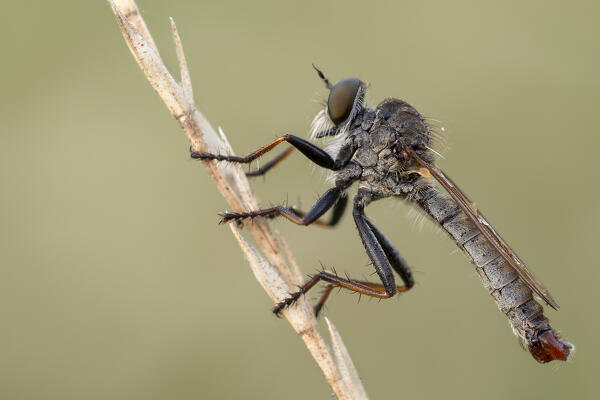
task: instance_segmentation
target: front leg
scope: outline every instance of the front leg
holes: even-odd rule
[[[245,171],[245,175],[248,177],[252,177],[261,176],[267,173],[271,169],[286,159],[295,149],[295,147],[291,146],[290,147],[257,169],[253,170]]]
[[[321,167],[333,170],[338,170],[342,168],[344,164],[337,163],[328,153],[311,143],[294,135],[284,135],[265,145],[244,157],[205,153],[199,153],[191,151],[191,157],[195,159],[225,161],[241,163],[249,163],[268,152],[280,143],[284,142],[288,142],[302,153],[313,162]]]

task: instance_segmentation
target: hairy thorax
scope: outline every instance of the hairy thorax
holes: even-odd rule
[[[361,169],[359,188],[366,189],[378,197],[385,197],[393,195],[405,196],[412,192],[416,182],[420,177],[418,171],[419,167],[414,160],[404,150],[405,146],[409,146],[418,151],[426,159],[434,158],[428,149],[431,138],[431,132],[423,117],[409,104],[399,99],[386,99],[373,110],[368,109],[364,110],[362,117],[355,125],[348,137],[352,141],[356,150],[352,159]]]

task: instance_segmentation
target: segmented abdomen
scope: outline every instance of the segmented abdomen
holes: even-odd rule
[[[515,333],[527,346],[540,329],[549,329],[548,320],[543,314],[543,308],[533,297],[533,292],[519,277],[517,273],[492,245],[488,241],[452,198],[442,193],[435,187],[428,187],[418,193],[415,199],[427,214],[438,223],[455,241],[460,248],[468,255],[486,287],[495,300],[500,310],[507,315]]]

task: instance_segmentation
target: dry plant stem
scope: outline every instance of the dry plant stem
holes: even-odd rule
[[[180,69],[181,82],[177,82],[165,66],[135,2],[131,0],[108,0],[121,29],[126,42],[138,64],[171,113],[179,122],[190,140],[193,150],[197,152],[216,151],[227,154],[234,153],[221,129],[218,134],[195,106],[190,76],[179,35],[172,19],[171,23]],[[285,316],[296,332],[300,335],[321,369],[337,397],[341,399],[367,399],[366,394],[339,334],[328,320],[335,352],[332,354],[317,330],[317,326],[311,306],[302,298],[295,306],[286,310]],[[273,234],[265,220],[258,218],[245,225],[262,252],[257,251],[241,235],[235,226],[231,225],[232,232],[243,250],[257,279],[276,304],[295,290],[297,281],[290,270]],[[242,168],[238,165],[203,161],[208,173],[225,199],[236,212],[259,209],[258,203],[251,190]],[[295,263],[285,242],[281,241],[291,264]]]

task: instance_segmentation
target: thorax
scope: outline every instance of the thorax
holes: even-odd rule
[[[404,101],[396,99],[386,99],[373,110],[364,110],[360,124],[356,123],[347,139],[353,141],[355,151],[352,160],[362,168],[362,173],[360,179],[360,186],[386,196],[405,192],[407,184],[415,181],[417,177],[409,172],[419,166],[403,151],[404,146],[413,146],[419,148],[427,148],[430,140],[430,130],[424,119],[414,108]]]

